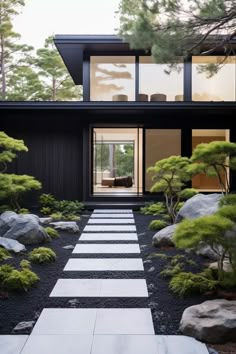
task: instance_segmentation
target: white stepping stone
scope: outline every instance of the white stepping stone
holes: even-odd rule
[[[73,258],[69,259],[63,271],[144,271],[143,263],[141,258]]]
[[[95,335],[93,342],[92,350],[91,354],[145,354],[143,353],[152,354],[159,354],[157,349],[157,345],[155,335]],[[170,354],[166,352],[165,354]]]
[[[156,338],[158,350],[158,354],[209,354],[208,349],[207,351],[206,345],[198,341],[193,338],[185,336],[169,336],[157,335]]]
[[[128,253],[126,254],[140,253],[140,249],[138,244],[77,244],[74,249],[72,253],[81,254],[95,254],[99,253],[106,254],[117,254]]]
[[[137,241],[138,239],[137,234],[135,233],[82,233],[79,239],[79,241],[123,241]]]
[[[49,297],[148,297],[147,285],[145,279],[59,279],[56,284]]]
[[[94,213],[89,217],[94,218],[109,218],[113,219],[120,218],[133,218],[133,214],[131,213],[130,213],[124,214],[126,213],[120,214],[122,213],[113,214],[109,213],[105,214],[98,213]]]
[[[89,219],[88,224],[134,224],[134,219],[122,219],[124,220],[120,219]]]
[[[44,334],[59,334],[63,335],[68,334],[93,334],[95,326],[97,311],[96,309],[83,309],[53,308],[45,308],[42,312],[31,334],[43,335]]]
[[[103,279],[102,282],[102,286],[100,296],[103,297],[148,297],[148,293],[145,279]]]
[[[99,297],[101,292],[101,280],[99,279],[59,279],[53,289],[50,295],[50,297],[74,297],[78,296],[83,297]]]
[[[99,309],[97,313],[96,324],[94,334],[97,335],[108,334],[106,335],[122,334],[126,335],[133,334],[141,335],[148,334],[155,334],[154,331],[151,310],[147,308],[119,308],[113,309]]]
[[[86,232],[95,232],[112,231],[110,232],[116,231],[120,232],[123,231],[127,232],[128,231],[132,232],[136,232],[136,226],[134,225],[86,225],[83,231]]]
[[[3,354],[20,354],[22,349],[26,342],[29,336],[27,335],[0,335],[0,352]]]
[[[93,337],[92,335],[79,335],[74,335],[30,335],[30,336],[24,348],[20,354],[90,354],[91,352]]]
[[[94,209],[93,213],[112,213],[110,214],[115,213],[131,213],[134,211],[131,209]]]

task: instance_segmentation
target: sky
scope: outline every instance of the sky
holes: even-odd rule
[[[15,31],[21,34],[23,43],[34,46],[36,48],[42,47],[46,38],[50,35],[61,34],[114,34],[115,30],[118,26],[118,19],[115,15],[120,0],[25,0],[26,4],[19,15],[13,21]]]

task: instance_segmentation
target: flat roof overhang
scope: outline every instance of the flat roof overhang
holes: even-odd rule
[[[35,111],[36,110],[50,110],[54,111],[61,110],[71,110],[81,112],[89,112],[93,113],[106,112],[110,113],[112,111],[117,113],[124,112],[127,114],[151,112],[166,111],[184,111],[207,110],[222,111],[220,112],[229,111],[233,112],[236,111],[236,102],[112,102],[87,102],[81,101],[71,102],[49,102],[23,101],[25,102],[0,101],[0,111],[19,110]]]
[[[83,61],[86,55],[150,55],[150,51],[138,50],[132,50],[127,42],[123,41],[122,39],[115,35],[56,35],[54,38],[54,42],[70,74],[73,80],[76,85],[83,85]],[[209,38],[203,49],[208,49],[209,45],[210,45],[214,38]],[[232,39],[230,42],[231,47],[235,49],[236,45],[236,39]],[[222,52],[220,51],[214,54],[216,55],[220,54],[224,55],[224,51]]]

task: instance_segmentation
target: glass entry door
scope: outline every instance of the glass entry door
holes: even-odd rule
[[[93,128],[93,195],[125,195],[140,194],[142,191],[142,130],[138,128]]]

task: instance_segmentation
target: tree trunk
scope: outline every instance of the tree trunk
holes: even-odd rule
[[[6,81],[5,64],[4,53],[5,51],[4,40],[3,36],[0,37],[1,47],[0,60],[1,82],[1,99],[4,100],[6,99]]]
[[[52,84],[52,98],[51,96],[52,101],[55,101],[56,99],[56,81],[53,77]]]

